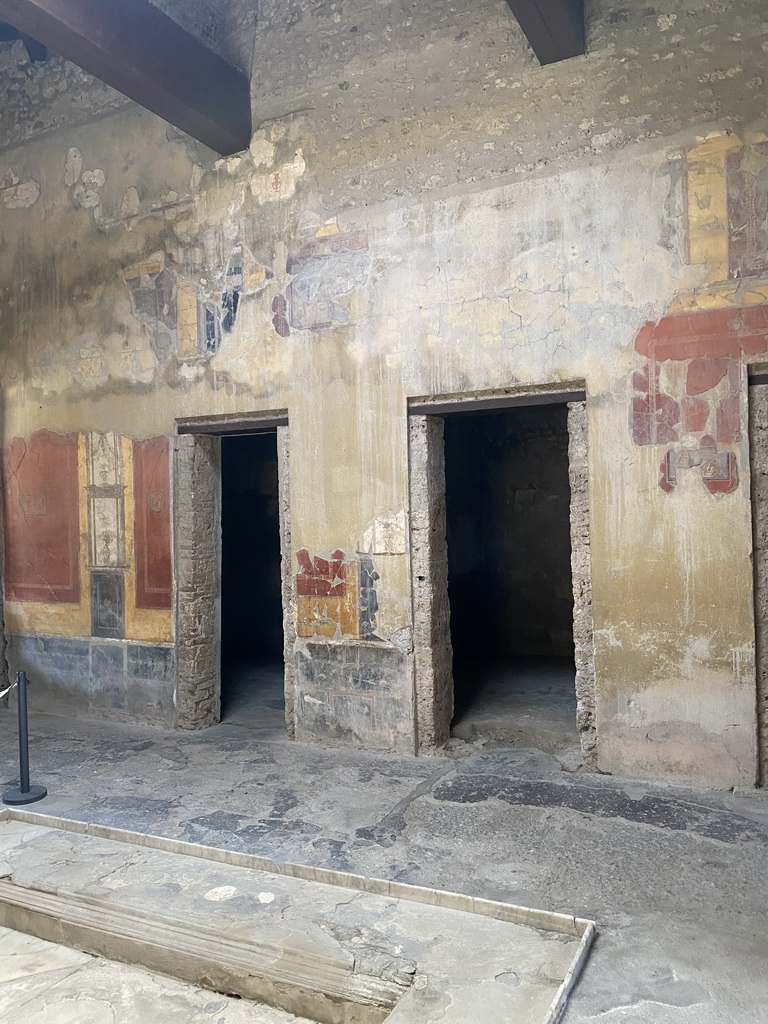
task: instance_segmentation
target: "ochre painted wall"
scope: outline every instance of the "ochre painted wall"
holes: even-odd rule
[[[6,586],[6,627],[28,655],[38,634],[84,639],[91,665],[113,648],[91,637],[90,572],[120,572],[124,588],[125,650],[109,664],[141,682],[141,701],[112,712],[169,721],[173,655],[170,607],[138,607],[135,576],[148,554],[136,522],[136,451],[150,438],[173,438],[177,418],[287,410],[290,424],[292,545],[302,663],[296,706],[333,703],[317,662],[317,641],[342,638],[367,661],[359,691],[332,696],[344,727],[330,739],[406,748],[412,741],[411,597],[409,584],[407,399],[585,381],[588,403],[599,764],[604,771],[726,785],[755,782],[756,731],[746,364],[768,362],[768,138],[761,88],[768,31],[758,2],[731,3],[728,29],[706,6],[689,0],[662,17],[650,11],[595,10],[588,55],[544,70],[535,64],[505,8],[466,4],[431,20],[427,4],[407,31],[382,4],[360,7],[355,32],[313,8],[290,26],[274,18],[255,41],[255,135],[249,152],[221,161],[147,113],[61,71],[50,108],[18,105],[31,127],[25,134],[6,126],[0,240],[4,446],[30,444],[40,429],[78,438],[80,602],[23,602]],[[117,525],[115,550],[101,567],[92,558],[96,497]],[[87,469],[97,435],[113,436],[115,483],[95,484]],[[61,106],[76,86],[92,98],[77,108]],[[331,711],[302,727],[321,738]],[[386,682],[372,683],[377,656],[387,660]],[[152,682],[160,661],[163,697],[154,702]],[[163,516],[158,488],[148,488],[150,507]]]

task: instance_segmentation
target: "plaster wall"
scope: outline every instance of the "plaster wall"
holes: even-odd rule
[[[255,134],[249,152],[223,161],[63,63],[28,67],[18,46],[3,47],[0,68],[10,98],[0,117],[0,274],[4,459],[39,431],[76,438],[79,594],[69,601],[6,600],[10,648],[47,648],[38,670],[58,692],[56,644],[83,641],[90,689],[99,694],[101,675],[93,670],[91,576],[102,568],[93,559],[95,485],[86,474],[93,433],[119,435],[121,453],[154,438],[173,438],[176,419],[287,411],[291,426],[290,527],[297,637],[296,723],[304,738],[412,749],[415,732],[409,545],[408,398],[586,382],[587,396],[598,765],[604,771],[726,785],[754,783],[757,764],[749,454],[746,425],[746,366],[768,350],[767,141],[763,81],[768,22],[759,0],[681,0],[662,9],[590,3],[588,55],[547,68],[537,66],[503,0],[454,5],[266,5],[259,13],[252,59]],[[171,607],[141,608],[134,578],[147,546],[116,503],[113,521],[123,541],[117,573],[139,642],[167,651],[179,681],[198,671],[170,633]],[[203,674],[212,686],[209,702],[191,707],[176,683],[176,720],[195,726],[215,718],[215,667],[209,657]],[[175,566],[175,600],[198,585]],[[44,508],[32,489],[19,522]],[[148,488],[149,511],[162,515],[160,488]],[[178,437],[175,474],[193,456]],[[165,676],[150,673],[149,688],[167,694]]]

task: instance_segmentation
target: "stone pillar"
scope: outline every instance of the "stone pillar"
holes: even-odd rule
[[[176,696],[176,725],[183,729],[200,729],[216,723],[220,718],[221,687],[220,670],[220,580],[221,558],[220,461],[220,438],[213,436],[188,434],[176,437],[174,459],[173,519],[176,616],[177,673]]]
[[[591,576],[587,419],[586,402],[569,403],[568,411],[571,543],[571,561],[574,604],[573,613],[574,647],[576,671],[577,720],[585,767],[597,769],[597,739],[595,705],[595,658]]]
[[[294,579],[292,565],[291,512],[290,497],[290,468],[289,427],[277,427],[278,488],[281,559],[281,580],[283,615],[284,683],[286,728],[291,739],[295,737],[296,661],[295,643],[296,637]]]
[[[768,779],[768,385],[760,384],[749,387],[749,431],[752,492],[753,558],[755,589],[756,671],[757,689],[758,745],[758,785],[765,786]]]
[[[4,528],[3,490],[0,486],[0,692],[8,687],[9,673],[9,667],[6,654],[7,643],[4,622],[4,606],[5,576],[4,555],[5,551],[4,538]],[[9,699],[7,695],[0,699],[0,707],[7,706]]]
[[[435,416],[411,416],[409,422],[411,557],[417,739],[417,753],[426,754],[436,751],[448,740],[453,712],[453,684],[448,587],[448,558],[446,528],[445,464],[442,418]]]

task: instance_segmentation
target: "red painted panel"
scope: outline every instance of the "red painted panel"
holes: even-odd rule
[[[683,399],[682,405],[684,426],[687,431],[694,433],[699,433],[705,430],[710,411],[709,403],[704,399],[697,397],[687,397]]]
[[[311,556],[307,549],[302,548],[297,553],[299,571],[296,577],[297,596],[314,597],[343,597],[346,593],[346,565],[343,552],[339,550],[334,551],[329,559],[322,556]]]
[[[169,609],[172,604],[169,443],[167,437],[159,436],[133,443],[135,522],[136,582],[136,606],[140,608]]]
[[[76,603],[80,601],[79,556],[78,436],[75,432],[63,436],[44,429],[34,433],[29,439],[15,438],[9,447],[3,449],[3,478],[5,521],[5,593],[9,599],[22,601]]]
[[[735,361],[722,358],[710,358],[702,359],[692,359],[688,364],[686,386],[686,394],[691,397],[709,391],[721,381],[728,371],[728,364]]]
[[[658,361],[731,357],[739,358],[742,352],[754,354],[768,350],[768,306],[754,306],[675,314],[662,318],[658,323],[648,322],[642,327],[635,340],[635,349],[641,354]]]
[[[721,401],[718,405],[716,415],[716,440],[723,444],[732,444],[740,441],[742,436],[741,409],[740,397],[738,393],[729,396]]]

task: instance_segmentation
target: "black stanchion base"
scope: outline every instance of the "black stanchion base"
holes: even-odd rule
[[[2,802],[8,805],[20,805],[32,803],[41,800],[47,796],[47,788],[43,786],[32,785],[27,792],[22,792],[21,788],[12,788],[5,791],[2,797]]]

